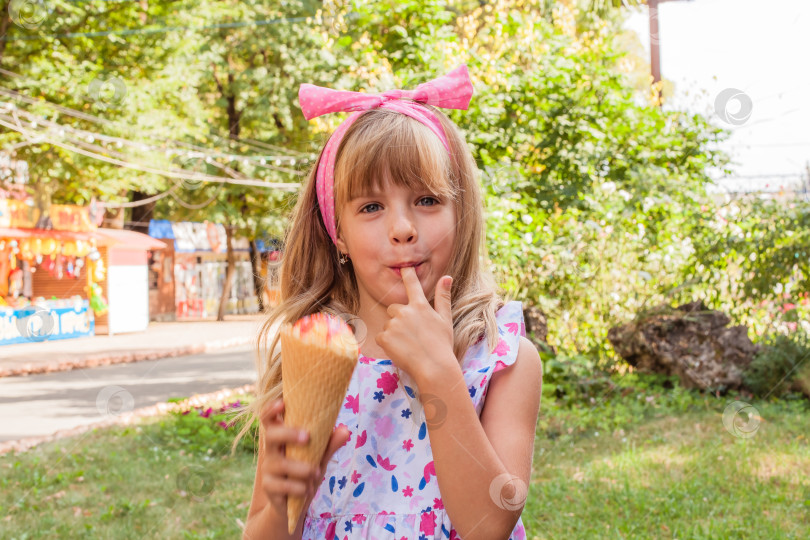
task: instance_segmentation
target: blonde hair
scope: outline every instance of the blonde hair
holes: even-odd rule
[[[380,185],[385,177],[396,185],[416,189],[426,186],[432,193],[452,200],[456,210],[457,222],[452,258],[445,273],[453,277],[451,292],[455,355],[461,365],[469,347],[485,337],[491,354],[499,339],[495,314],[505,302],[492,274],[482,267],[486,252],[482,196],[475,162],[459,130],[441,111],[428,106],[441,122],[447,137],[449,153],[430,129],[406,115],[386,109],[372,109],[360,115],[346,132],[337,152],[335,166],[335,209],[338,232],[340,228],[340,208],[353,197]],[[318,206],[315,177],[322,153],[310,172],[286,230],[280,272],[280,303],[268,312],[260,330],[257,346],[258,381],[255,400],[239,413],[238,419],[250,414],[251,421],[245,424],[233,443],[232,450],[268,404],[282,396],[281,353],[279,349],[280,333],[271,334],[273,326],[296,322],[301,317],[321,311],[348,318],[356,317],[359,307],[357,283],[351,263],[339,264],[337,249],[326,231]]]

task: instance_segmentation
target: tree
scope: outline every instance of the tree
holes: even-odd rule
[[[209,1],[195,3],[179,15],[180,23],[199,29],[189,39],[191,46],[176,50],[179,61],[196,74],[189,82],[206,111],[207,121],[225,135],[217,140],[216,146],[224,146],[231,155],[225,166],[232,171],[279,182],[302,176],[301,168],[309,163],[309,156],[300,151],[302,142],[307,143],[307,125],[294,102],[300,82],[319,79],[318,74],[326,71],[323,60],[315,54],[323,45],[322,37],[307,20],[315,13],[315,3],[287,2],[283,12],[276,3],[253,1],[234,4]],[[268,234],[281,235],[283,209],[291,203],[281,191],[259,191],[254,188],[237,185],[220,185],[206,189],[216,191],[209,199],[210,205],[193,209],[190,214],[224,224],[227,232],[227,270],[218,315],[222,320],[234,273],[233,238],[237,233],[252,240]],[[263,141],[264,147],[277,155],[258,158],[247,156],[257,150],[242,139]],[[172,201],[156,207],[163,213],[171,211]],[[255,267],[257,255],[254,250],[252,259]]]
[[[306,123],[294,106],[294,91],[301,80],[317,80],[316,73],[327,73],[317,52],[323,42],[305,17],[315,13],[315,3],[291,2],[283,12],[275,2],[226,3],[216,2],[124,3],[88,2],[79,4],[57,2],[49,12],[29,14],[28,24],[17,25],[4,42],[3,61],[8,72],[24,74],[5,81],[17,94],[14,99],[29,106],[21,129],[4,132],[3,141],[19,145],[17,156],[30,162],[34,190],[53,194],[61,202],[84,204],[96,195],[106,201],[111,219],[127,207],[140,225],[155,214],[176,219],[209,220],[225,224],[229,237],[227,283],[233,279],[232,237],[237,234],[251,238],[280,234],[283,229],[283,212],[310,156],[294,148],[307,141]],[[254,186],[207,181],[210,176],[254,179]],[[282,190],[256,187],[255,179],[286,185]],[[44,98],[39,105],[24,96]],[[142,170],[119,166],[122,161]],[[132,20],[142,25],[132,29]]]
[[[384,68],[374,71],[377,80],[387,71],[406,88],[467,63],[476,89],[469,110],[448,113],[466,134],[480,168],[487,198],[488,251],[501,281],[512,295],[542,308],[549,316],[550,335],[564,350],[596,355],[608,363],[613,354],[605,338],[608,328],[618,320],[630,318],[648,302],[684,293],[678,268],[691,265],[687,223],[695,220],[709,180],[707,169],[724,165],[726,157],[714,149],[726,134],[697,115],[663,111],[639,98],[620,65],[625,53],[617,44],[621,20],[617,12],[606,19],[559,4],[550,14],[546,2],[501,1],[494,4],[423,2],[374,3],[357,9],[356,26],[335,40],[370,65],[381,55]]]

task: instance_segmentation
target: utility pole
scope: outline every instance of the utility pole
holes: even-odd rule
[[[662,106],[662,92],[660,87],[655,85],[661,81],[660,44],[659,21],[659,4],[671,1],[693,1],[691,0],[648,0],[651,65],[651,71],[653,79],[653,86],[656,90],[658,107]]]
[[[802,190],[803,196],[805,201],[810,202],[810,196],[808,192],[810,189],[810,161],[806,161],[806,166],[805,173],[802,184]]]
[[[660,58],[659,39],[658,8],[659,0],[649,0],[649,24],[650,40],[651,62],[651,69],[653,80],[653,87],[656,88],[657,97],[656,101],[660,107],[662,103],[662,99],[661,88],[656,86],[661,80]]]

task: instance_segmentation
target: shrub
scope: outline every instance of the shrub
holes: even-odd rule
[[[189,452],[216,455],[224,455],[230,453],[230,446],[240,427],[232,417],[246,405],[238,400],[227,404],[198,406],[180,411],[173,411],[168,419],[161,422],[161,426],[168,429],[162,429],[166,444],[182,447]],[[258,421],[254,421],[247,436],[241,439],[237,448],[252,454],[255,450],[254,445],[258,431]]]
[[[569,406],[575,403],[585,403],[612,389],[613,385],[607,372],[597,368],[596,363],[592,358],[584,355],[571,355],[559,354],[555,355],[547,354],[543,359],[544,368],[543,383],[543,390],[545,394],[553,398],[562,406]]]
[[[788,397],[795,392],[803,392],[810,398],[810,334],[803,330],[787,334],[771,334],[760,342],[762,346],[743,375],[743,382],[755,396],[763,399],[771,396],[778,397]]]

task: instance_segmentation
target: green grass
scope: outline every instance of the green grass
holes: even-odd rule
[[[722,409],[695,411],[677,415],[657,414],[627,431],[587,436],[564,443],[555,443],[538,437],[533,479],[523,516],[530,538],[807,538],[810,533],[810,456],[806,436],[810,431],[810,414],[759,404],[758,408],[764,420],[753,438],[745,439],[732,436],[722,424]]]
[[[249,453],[236,451],[233,458],[206,452],[188,453],[179,443],[170,418],[148,418],[133,426],[95,430],[84,435],[39,446],[24,453],[0,456],[0,516],[0,539],[53,538],[102,538],[106,539],[155,538],[239,538],[241,529],[236,519],[246,518],[255,471],[255,461]]]
[[[594,398],[559,407],[549,398],[544,399],[537,434],[532,482],[523,516],[529,538],[807,538],[810,534],[810,408],[805,401],[754,402],[761,418],[757,431],[749,439],[732,435],[722,424],[723,411],[734,398],[703,397],[678,389],[637,386],[619,386]],[[175,442],[170,422],[152,418],[135,427],[106,429],[44,445],[21,454],[0,456],[0,536],[4,538],[239,538],[238,520],[245,520],[256,467],[251,454],[239,452],[233,458],[189,453]]]

